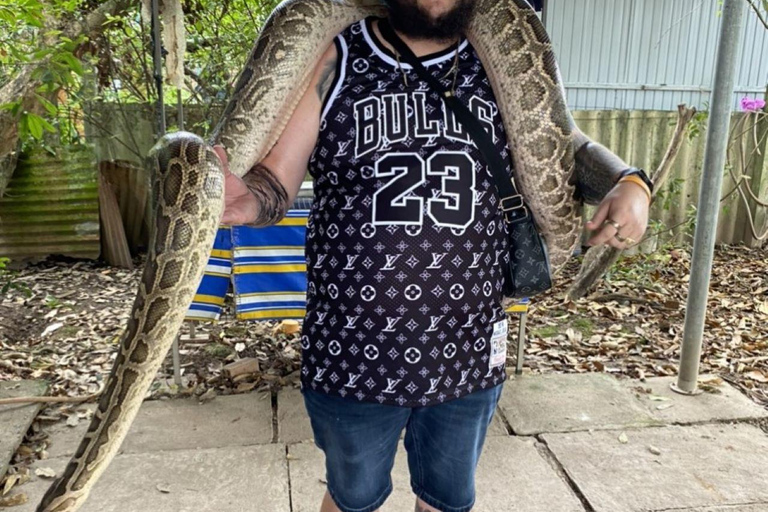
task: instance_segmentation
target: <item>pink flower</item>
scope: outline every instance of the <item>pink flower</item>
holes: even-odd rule
[[[743,97],[741,101],[741,107],[743,111],[754,112],[760,111],[765,107],[766,103],[763,99],[752,99],[747,97]]]

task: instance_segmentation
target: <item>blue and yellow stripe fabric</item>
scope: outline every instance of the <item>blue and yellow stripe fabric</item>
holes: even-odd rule
[[[290,209],[279,223],[269,227],[223,226],[218,231],[209,262],[193,303],[184,319],[218,321],[231,281],[233,286],[237,319],[265,319],[303,318],[306,310],[306,266],[304,249],[306,225],[309,209]]]
[[[309,213],[309,209],[291,209],[280,222],[272,226],[260,228],[237,226],[233,227],[234,265],[233,278],[237,319],[270,319],[303,318],[306,310],[306,291],[307,287],[305,254],[304,249],[307,218]]]
[[[202,279],[192,303],[184,320],[209,321],[218,321],[222,311],[225,297],[229,289],[232,270],[232,235],[230,227],[222,225],[217,232],[209,259]]]

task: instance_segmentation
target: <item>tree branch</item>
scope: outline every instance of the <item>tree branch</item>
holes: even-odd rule
[[[759,20],[764,26],[767,30],[768,28],[768,22],[763,16],[759,9],[759,7],[755,4],[753,0],[747,0],[752,9],[753,9]]]
[[[76,39],[83,35],[91,38],[103,31],[105,23],[109,16],[119,16],[125,14],[134,4],[133,0],[109,0],[98,7],[82,19],[71,21],[61,28],[62,35],[71,39]],[[24,65],[17,76],[0,88],[0,105],[11,102],[20,101],[26,105],[35,103],[34,99],[34,92],[40,84],[39,80],[32,78],[35,71],[41,67],[47,65],[50,59],[50,55],[40,60],[36,65]],[[1,111],[0,116],[0,196],[1,198],[13,172],[13,167],[7,164],[15,161],[15,152],[18,146],[18,120],[7,111]]]

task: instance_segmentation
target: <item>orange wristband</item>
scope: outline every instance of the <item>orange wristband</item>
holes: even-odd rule
[[[648,187],[642,179],[636,176],[632,175],[627,175],[629,176],[625,176],[618,181],[618,183],[626,182],[630,182],[638,185],[642,187],[647,196],[650,204],[652,196],[650,191]]]

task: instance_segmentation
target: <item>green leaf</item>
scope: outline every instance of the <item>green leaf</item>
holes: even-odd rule
[[[0,8],[0,20],[2,20],[6,22],[10,25],[15,25],[16,21],[15,17],[12,12],[8,9],[2,8]]]
[[[29,113],[24,116],[24,124],[26,124],[28,131],[31,136],[37,140],[41,140],[43,132],[43,127],[42,118],[34,114]]]
[[[10,111],[13,116],[17,115],[19,109],[21,105],[21,101],[20,100],[15,102],[11,102],[0,105],[0,110],[5,110]]]
[[[48,113],[52,116],[56,116],[58,112],[58,108],[52,103],[48,100],[39,94],[34,94],[38,100],[44,107]]]
[[[72,53],[68,52],[63,52],[65,53],[60,54],[60,58],[68,64],[71,70],[77,74],[82,76],[84,71],[81,63]]]
[[[41,117],[40,116],[39,121],[45,130],[51,133],[55,133],[56,132],[56,128],[45,119]]]

